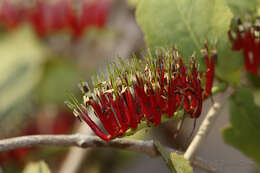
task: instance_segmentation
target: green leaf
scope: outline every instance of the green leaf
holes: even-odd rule
[[[170,154],[165,150],[158,140],[154,139],[154,143],[157,149],[166,163],[166,164],[172,173],[178,173],[175,168],[172,161],[171,160]]]
[[[251,85],[255,88],[260,88],[260,77],[253,74],[249,72],[247,72],[247,78],[250,82]]]
[[[35,88],[40,80],[42,73],[41,63],[44,61],[45,53],[44,49],[30,29],[25,27],[26,28],[21,28],[10,33],[1,38],[0,43],[0,55],[1,59],[0,68],[0,108],[0,122],[5,124],[4,118],[10,117],[9,114],[11,112],[19,106],[23,105],[24,109],[28,110],[25,104],[30,102],[31,93]],[[18,113],[21,117],[21,108]]]
[[[259,2],[260,2],[259,0],[226,0],[229,6],[232,11],[236,16],[240,16],[241,14],[245,14],[247,12],[251,11],[256,10],[257,6],[259,6]]]
[[[130,7],[135,8],[140,1],[141,0],[127,0],[127,3]]]
[[[254,97],[256,98],[254,98],[256,105],[260,106],[260,89],[256,89],[258,90],[254,90]]]
[[[50,169],[49,169],[47,164],[43,161],[38,161],[40,162],[32,162],[26,165],[26,166],[22,173],[51,173]]]
[[[206,0],[162,0],[160,1],[156,0],[142,0],[138,6],[136,14],[137,20],[139,24],[144,32],[146,42],[149,47],[171,46],[177,44],[184,53],[185,56],[189,56],[196,50],[197,54],[203,46],[204,42],[207,38],[213,41],[219,37],[225,35],[229,27],[229,23],[232,17],[230,10],[226,6],[225,0],[214,0],[210,1]]]
[[[75,83],[77,83],[79,79],[78,78],[79,74],[75,63],[65,59],[60,59],[60,57],[56,58],[52,56],[45,66],[45,72],[42,80],[39,85],[38,90],[39,97],[42,103],[47,103],[64,104],[64,100],[68,99],[67,98],[65,93],[67,92],[71,92],[75,87]]]
[[[170,156],[172,162],[175,168],[177,173],[193,173],[193,170],[191,166],[189,161],[184,158],[183,156],[176,153],[171,153]]]
[[[241,68],[243,61],[241,54],[235,53],[231,51],[231,45],[229,41],[227,33],[228,33],[230,22],[233,16],[227,5],[226,0],[159,0],[142,0],[138,5],[136,13],[136,17],[139,24],[144,33],[145,40],[148,47],[154,48],[157,47],[168,47],[176,44],[185,57],[189,57],[195,52],[200,56],[200,51],[204,46],[205,39],[211,43],[216,44],[219,57],[216,70],[216,74],[222,79],[235,84],[239,82],[239,77]]]
[[[230,98],[230,118],[231,126],[223,130],[222,134],[225,142],[233,146],[238,149],[246,155],[250,157],[260,163],[260,147],[259,149],[260,143],[260,107],[255,104],[252,92],[249,88],[241,88],[235,93]]]
[[[227,37],[224,37],[222,40],[217,43],[218,54],[217,67],[215,71],[215,74],[221,79],[233,85],[238,85],[240,81],[240,75],[243,69],[244,60],[242,52],[238,52],[232,51],[232,47]]]
[[[215,85],[212,89],[212,95],[214,95],[225,90],[227,90],[225,89],[229,86],[224,82],[222,82],[215,84]]]
[[[184,158],[183,156],[176,153],[168,153],[160,143],[158,140],[154,140],[154,143],[157,149],[163,158],[166,163],[168,167],[171,171],[173,173],[193,173],[193,170],[191,166],[190,165],[189,161]]]

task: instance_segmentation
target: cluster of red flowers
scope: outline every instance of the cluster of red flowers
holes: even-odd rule
[[[235,51],[243,51],[244,57],[245,68],[251,73],[255,75],[258,75],[258,70],[260,63],[260,19],[258,18],[257,18],[253,25],[250,21],[243,22],[239,19],[236,26],[229,31],[229,38],[232,44],[232,49]]]
[[[99,137],[107,141],[122,135],[129,129],[133,130],[137,129],[138,125],[142,120],[146,120],[148,124],[156,126],[160,124],[162,116],[172,117],[179,109],[184,109],[185,113],[189,114],[191,118],[198,118],[202,110],[202,101],[211,95],[211,89],[213,84],[214,72],[214,64],[216,53],[212,51],[210,56],[207,46],[205,52],[207,70],[205,75],[197,70],[197,65],[193,58],[188,61],[186,66],[176,50],[169,50],[163,53],[159,53],[156,55],[147,55],[144,62],[136,59],[128,64],[121,63],[121,68],[114,64],[109,67],[114,69],[109,71],[109,79],[102,82],[97,79],[93,82],[94,88],[92,92],[87,83],[82,82],[81,86],[84,96],[84,104],[79,104],[75,98],[67,105],[73,110],[75,115],[86,122],[95,133]],[[96,123],[91,118],[89,114],[90,109],[94,112],[108,134],[104,133]],[[206,87],[202,89],[201,78],[205,79]]]
[[[17,27],[17,26],[25,21],[29,22],[32,25],[36,32],[40,37],[44,37],[49,34],[58,31],[62,30],[66,30],[72,33],[73,37],[76,38],[80,37],[84,32],[84,31],[90,27],[95,27],[102,28],[106,21],[106,20],[112,0],[98,0],[84,1],[84,0],[77,2],[73,0],[57,0],[53,2],[44,0],[36,0],[31,4],[26,4],[22,0],[15,3],[9,0],[3,0],[0,4],[0,23],[7,29],[12,29]],[[79,8],[77,8],[77,4]]]

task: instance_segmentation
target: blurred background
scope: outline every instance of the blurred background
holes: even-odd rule
[[[67,134],[78,133],[91,134],[91,130],[84,124],[79,122],[65,106],[64,102],[67,98],[67,93],[72,93],[78,97],[80,93],[77,85],[80,80],[90,81],[92,74],[106,71],[106,62],[117,61],[118,55],[124,59],[130,58],[132,54],[140,55],[145,46],[142,33],[135,20],[135,0],[8,0],[0,0],[0,135],[0,139],[16,136],[38,134]],[[166,166],[161,158],[150,158],[144,154],[112,149],[88,149],[53,147],[30,148],[15,150],[8,152],[0,153],[0,173],[20,173],[28,162],[43,160],[48,164],[52,172],[63,173],[93,173],[114,172],[118,173],[147,172],[151,173],[164,172],[169,172]],[[220,118],[199,152],[199,156],[224,173],[235,172],[239,173],[254,172],[254,163],[234,149],[224,144],[220,134],[220,129],[228,124],[228,111],[226,106]],[[170,122],[153,129],[144,129],[131,138],[150,139],[155,135],[163,144],[177,149],[184,150],[186,145],[186,139],[190,135],[193,125],[193,121],[185,121],[185,126],[178,137],[174,140],[173,135],[176,130],[176,122]],[[201,120],[213,102],[209,101],[205,105]],[[196,168],[196,172],[204,172]]]

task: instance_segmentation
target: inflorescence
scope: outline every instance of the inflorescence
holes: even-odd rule
[[[129,64],[120,60],[120,65],[115,64],[109,65],[109,78],[100,80],[97,76],[93,83],[93,91],[86,82],[81,82],[80,86],[84,95],[83,97],[84,103],[80,104],[74,97],[67,104],[74,112],[75,116],[85,121],[97,136],[107,141],[125,134],[128,129],[136,130],[139,124],[142,120],[146,121],[148,125],[152,125],[156,126],[160,124],[162,116],[173,117],[175,112],[182,109],[192,118],[198,118],[202,110],[202,102],[211,95],[211,89],[213,84],[214,72],[214,62],[217,55],[215,51],[209,52],[207,45],[204,54],[206,61],[207,72],[203,73],[198,71],[198,65],[192,57],[184,65],[183,60],[175,49],[172,50],[162,51],[164,53],[148,53],[143,61],[134,58]],[[89,110],[92,110],[103,126],[107,133],[106,133],[93,121],[89,115]],[[201,79],[205,79],[205,86],[203,89]]]
[[[229,34],[229,38],[232,44],[232,49],[236,51],[243,51],[244,57],[245,69],[251,73],[255,75],[258,75],[258,70],[260,63],[260,18],[256,18],[254,22],[250,19],[244,21],[243,23],[241,19],[236,20],[238,21],[237,22],[234,27],[230,29]]]

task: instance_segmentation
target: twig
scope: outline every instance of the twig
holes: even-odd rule
[[[229,95],[227,92],[223,92],[225,93],[222,93],[221,101],[215,102],[208,112],[199,129],[196,135],[193,139],[191,143],[188,148],[184,154],[184,158],[188,159],[186,160],[191,160],[194,155],[199,148],[207,137],[210,131],[214,125],[217,119],[220,114],[220,112],[227,99],[226,97]]]
[[[160,154],[157,150],[152,140],[148,141],[144,141],[131,139],[115,139],[109,142],[104,141],[97,137],[96,136],[92,136],[80,134],[75,134],[71,135],[38,135],[24,136],[5,139],[0,140],[0,152],[12,150],[20,148],[38,146],[74,146],[83,148],[96,147],[108,147],[127,150],[144,153],[152,157],[160,156]],[[193,165],[202,169],[206,170],[210,172],[215,172],[216,168],[211,168],[206,162],[196,157],[192,162]],[[165,147],[165,149],[171,152],[176,152],[180,154],[184,154],[178,151],[171,148]]]
[[[198,149],[201,144],[203,143],[215,122],[217,118],[218,112],[221,106],[220,103],[216,102],[210,109],[204,120],[201,125],[196,135],[189,146],[184,155],[184,158],[188,159],[186,160],[191,160],[192,157]]]
[[[196,167],[206,171],[210,173],[219,173],[219,170],[218,172],[217,168],[212,167],[207,161],[200,159],[202,158],[196,157],[191,161],[191,164]]]
[[[123,149],[139,152],[142,152],[150,156],[155,156],[159,155],[152,141],[128,140],[130,139],[116,139],[109,142],[106,142],[95,136],[84,135],[80,134],[75,134],[73,135],[36,135],[16,137],[7,139],[0,140],[0,152],[5,151],[11,150],[19,148],[37,146],[75,146],[83,148],[94,147],[110,147],[114,148]]]

